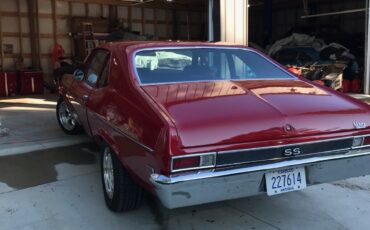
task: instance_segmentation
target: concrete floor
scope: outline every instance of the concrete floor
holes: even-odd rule
[[[117,214],[110,212],[105,206],[101,186],[98,162],[98,149],[91,143],[49,150],[44,150],[26,154],[0,157],[0,230],[15,229],[107,229],[231,229],[347,229],[369,229],[370,223],[370,177],[362,177],[334,183],[315,186],[302,191],[285,194],[274,197],[261,196],[187,208],[169,211],[163,210],[149,195],[139,210],[127,213]]]
[[[25,97],[7,98],[0,98],[0,122],[2,125],[0,128],[9,130],[8,135],[6,136],[0,135],[0,156],[4,155],[17,154],[56,147],[72,145],[89,141],[89,139],[84,136],[69,136],[63,133],[59,127],[56,120],[55,110],[57,95],[42,95]]]
[[[0,230],[17,229],[143,229],[283,229],[370,229],[370,176],[351,179],[334,183],[310,187],[305,190],[272,197],[260,196],[169,211],[164,209],[149,195],[139,210],[122,214],[116,214],[109,211],[105,206],[101,186],[97,147],[83,135],[70,137],[61,132],[55,120],[55,96],[50,96],[24,98],[0,99],[0,120],[5,128],[9,128],[9,136],[0,136]]]

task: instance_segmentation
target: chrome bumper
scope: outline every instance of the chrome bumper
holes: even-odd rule
[[[311,185],[335,181],[348,178],[366,175],[370,174],[370,148],[365,149],[351,150],[344,154],[328,156],[314,157],[267,164],[257,166],[219,170],[204,170],[196,172],[184,173],[173,175],[169,177],[156,174],[152,174],[150,178],[151,183],[154,185],[156,193],[164,206],[170,209],[227,200],[253,196],[266,192],[265,185],[265,173],[276,169],[299,166],[305,167],[306,173],[307,185]]]

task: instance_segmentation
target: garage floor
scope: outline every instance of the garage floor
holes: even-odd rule
[[[4,136],[0,135],[0,156],[12,154],[17,154],[49,148],[72,145],[89,141],[89,139],[83,136],[68,136],[63,133],[58,126],[55,116],[55,109],[57,97],[56,95],[47,94],[45,95],[24,97],[6,98],[0,99],[0,122],[2,125],[0,128],[9,130],[8,135]]]
[[[139,210],[122,214],[116,214],[107,210],[104,203],[100,179],[97,147],[83,136],[67,137],[60,132],[55,120],[55,98],[49,96],[45,98],[38,98],[22,99],[9,99],[4,105],[4,100],[0,100],[0,114],[3,125],[10,129],[8,136],[0,137],[2,156],[0,156],[0,229],[140,229],[331,229],[369,229],[370,221],[370,176],[351,179],[334,183],[310,187],[302,191],[280,195],[275,197],[260,196],[237,200],[169,211],[164,210],[149,196]],[[17,146],[21,146],[20,150],[26,151],[28,147],[37,149],[26,154],[16,154]],[[21,111],[28,111],[24,116]]]

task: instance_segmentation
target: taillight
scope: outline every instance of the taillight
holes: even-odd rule
[[[197,157],[178,158],[173,160],[173,163],[172,170],[175,170],[186,169],[199,167],[200,161],[200,156],[195,156]]]
[[[353,145],[351,145],[355,148],[358,148],[363,147],[370,146],[370,136],[361,136],[357,137],[354,137],[353,141]]]
[[[366,136],[368,137],[364,137],[363,144],[365,146],[366,146],[370,145],[370,136]]]
[[[215,167],[216,161],[216,153],[206,153],[204,154],[197,154],[193,155],[179,156],[172,158],[171,168],[171,172],[177,172],[189,170],[195,170],[200,169],[211,168]]]

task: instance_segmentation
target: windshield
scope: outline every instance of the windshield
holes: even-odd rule
[[[143,84],[175,83],[180,82],[205,81],[230,80],[269,79],[290,79],[294,77],[278,67],[262,56],[252,51],[241,49],[219,48],[178,48],[174,49],[161,49],[145,50],[137,52],[135,58],[135,66],[139,80]]]

